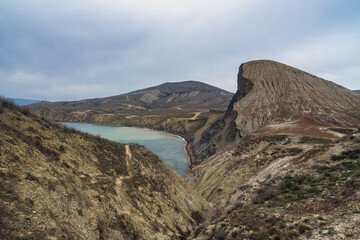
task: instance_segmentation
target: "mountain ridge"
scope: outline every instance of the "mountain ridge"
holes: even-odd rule
[[[57,102],[44,102],[32,104],[31,107],[41,106],[50,107],[54,109],[60,109],[68,113],[73,110],[96,110],[109,113],[113,111],[128,113],[153,111],[156,109],[166,109],[171,108],[175,110],[180,110],[184,108],[192,110],[207,109],[211,106],[216,109],[217,107],[223,109],[227,107],[228,99],[234,94],[218,88],[198,81],[185,81],[183,82],[168,82],[155,86],[134,91],[128,93],[101,98],[86,99],[77,101],[73,101],[67,102],[63,101]]]

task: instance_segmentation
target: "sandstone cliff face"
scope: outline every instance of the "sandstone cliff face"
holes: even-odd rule
[[[124,145],[75,131],[62,126],[50,123],[29,115],[24,115],[15,107],[0,107],[0,239],[170,239],[178,239],[185,236],[206,217],[209,207],[208,203],[191,190],[181,177],[155,155],[143,147],[135,144]]]
[[[272,61],[264,60],[259,60],[245,63],[240,66],[238,77],[238,90],[232,99],[224,118],[216,122],[204,132],[202,139],[193,145],[193,149],[197,159],[198,163],[200,163],[220,149],[244,136],[254,132],[267,125],[288,122],[305,121],[324,126],[360,127],[360,96],[356,93],[343,87],[292,67]]]

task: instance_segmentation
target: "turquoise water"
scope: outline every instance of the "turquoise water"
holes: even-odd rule
[[[75,129],[95,135],[100,135],[101,137],[122,143],[137,143],[144,146],[159,156],[162,160],[173,168],[177,173],[183,177],[185,177],[187,173],[189,163],[189,159],[185,149],[186,141],[178,136],[166,133],[140,128],[112,126],[105,126],[93,124],[83,123],[62,122],[62,124]]]

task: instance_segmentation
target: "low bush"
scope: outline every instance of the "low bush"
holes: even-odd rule
[[[332,140],[331,139],[319,138],[305,136],[301,138],[300,143],[318,144],[327,144],[332,142]]]
[[[329,128],[329,130],[334,131],[339,133],[348,135],[349,134],[354,133],[354,130],[352,129],[336,128]]]
[[[344,151],[339,155],[333,155],[331,156],[331,160],[336,161],[344,159],[355,159],[359,158],[360,154],[360,148],[352,150]]]
[[[0,96],[0,113],[2,113],[6,107],[7,108],[12,109],[17,108],[17,107],[14,102],[10,99],[3,97],[5,96]]]

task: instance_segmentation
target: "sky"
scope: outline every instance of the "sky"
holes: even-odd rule
[[[0,94],[4,96],[54,101],[59,100],[75,100],[116,95],[164,83],[191,80],[201,81],[232,92],[237,90],[237,73],[240,63],[258,59],[269,59],[281,62],[311,73],[351,89],[360,89],[360,0],[303,0],[299,1],[279,0],[181,0],[61,0],[0,0]]]

